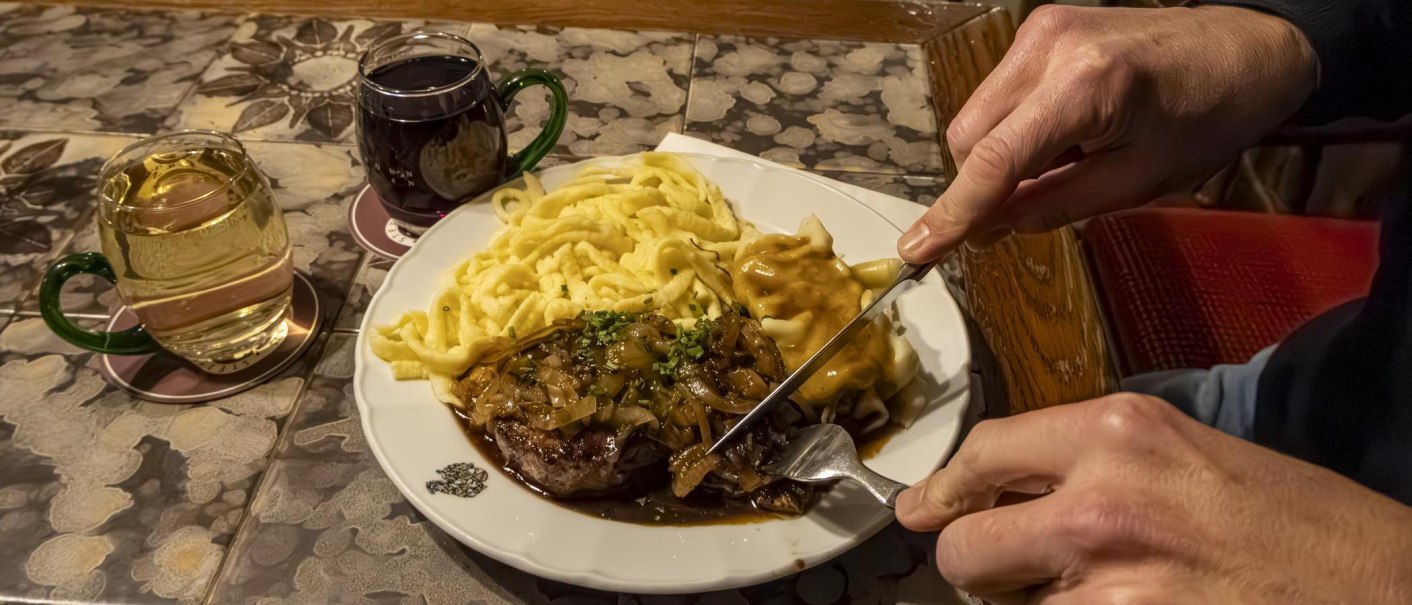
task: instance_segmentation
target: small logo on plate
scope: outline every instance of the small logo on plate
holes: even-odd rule
[[[488,476],[487,471],[472,464],[463,462],[450,464],[436,471],[442,480],[426,482],[426,488],[431,494],[444,493],[465,498],[475,497],[485,489]]]

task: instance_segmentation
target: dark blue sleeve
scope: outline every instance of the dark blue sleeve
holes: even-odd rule
[[[1412,0],[1203,0],[1202,4],[1237,6],[1260,10],[1284,18],[1302,31],[1313,47],[1320,63],[1320,81],[1316,92],[1291,121],[1299,125],[1322,125],[1344,117],[1370,118],[1381,121],[1395,121],[1412,113]]]

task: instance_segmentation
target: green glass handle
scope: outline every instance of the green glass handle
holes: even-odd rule
[[[515,178],[521,174],[531,170],[554,147],[566,124],[568,109],[568,96],[558,77],[549,71],[531,68],[517,71],[510,74],[498,84],[497,90],[502,109],[507,111],[514,96],[523,89],[540,84],[551,90],[550,115],[541,132],[533,141],[522,150],[509,158],[507,180]]]
[[[40,312],[46,324],[54,333],[73,345],[96,352],[119,355],[133,355],[153,352],[159,349],[159,345],[140,325],[118,332],[95,331],[76,326],[63,314],[60,303],[60,295],[65,282],[78,274],[87,273],[99,276],[111,283],[116,283],[117,279],[110,263],[103,255],[95,252],[70,254],[51,265],[42,280],[39,293]]]

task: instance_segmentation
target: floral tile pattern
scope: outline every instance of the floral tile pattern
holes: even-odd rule
[[[358,58],[365,49],[389,37],[413,30],[436,30],[464,34],[469,26],[415,21],[328,20],[320,18],[257,15],[242,23],[232,38],[227,53],[218,58],[202,76],[194,94],[183,103],[167,123],[170,128],[204,128],[234,132],[243,139],[347,143],[354,142],[354,96]]]
[[[523,602],[514,595],[531,595],[535,579],[487,558],[469,552],[423,518],[401,496],[367,450],[352,397],[354,334],[334,334],[303,396],[280,453],[244,526],[211,597],[214,603],[344,603],[378,599],[378,595],[395,595],[433,604],[475,602],[498,603]]]
[[[61,307],[72,323],[85,328],[99,330],[105,328],[110,318],[111,310],[118,308],[121,304],[115,288],[109,282],[91,274],[80,274],[67,281],[60,295]],[[96,219],[91,214],[76,232],[63,253],[101,251]],[[40,312],[37,283],[19,308],[21,315],[38,316]]]
[[[245,393],[205,405],[165,405],[138,401],[107,385],[94,368],[95,356],[72,348],[51,334],[39,318],[16,318],[0,335],[0,438],[0,552],[0,598],[199,603],[203,598],[243,517],[246,506],[310,368],[301,361],[271,381]]]
[[[366,181],[354,147],[352,88],[358,54],[374,42],[405,31],[434,29],[467,35],[481,48],[495,77],[529,66],[560,72],[571,99],[567,129],[541,167],[652,148],[667,131],[687,133],[926,205],[946,186],[922,58],[914,46],[734,37],[645,32],[60,7],[0,2],[0,599],[153,603],[462,602],[515,603],[962,603],[934,569],[934,538],[891,527],[838,559],[779,582],[707,595],[660,597],[603,593],[539,579],[469,550],[433,526],[402,498],[367,450],[352,393],[353,351],[364,310],[393,264],[359,250],[346,229],[346,209]],[[45,266],[62,253],[98,249],[93,188],[100,164],[142,133],[192,127],[236,131],[271,182],[290,229],[295,265],[319,287],[331,329],[306,356],[275,379],[245,394],[199,406],[158,405],[135,400],[101,381],[94,356],[56,339],[39,318],[34,293]],[[78,277],[65,289],[62,306],[84,326],[99,326],[118,302],[110,285],[96,278]],[[536,137],[548,112],[547,95],[531,89],[518,96],[506,122],[513,149]]]
[[[789,578],[755,587],[682,598],[620,596],[540,579],[470,551],[432,525],[410,506],[379,468],[363,437],[351,391],[356,335],[334,333],[302,396],[280,451],[236,541],[212,595],[212,603],[257,603],[359,602],[378,598],[409,599],[435,604],[468,602],[521,603],[573,602],[577,603],[666,602],[738,603],[751,602],[810,603],[861,602],[899,602],[957,603],[930,561],[934,536],[911,534],[894,525],[838,559]]]
[[[94,203],[94,187],[99,169],[104,161],[134,139],[122,136],[58,134],[0,130],[0,309],[15,310],[28,292],[35,288],[45,268],[91,218]]]
[[[570,100],[569,120],[554,152],[581,157],[627,154],[652,148],[669,132],[681,132],[690,72],[693,37],[685,34],[573,28],[508,27],[476,23],[469,33],[496,78],[525,67],[545,68],[560,74]],[[538,135],[549,114],[548,95],[532,90],[518,95],[507,121],[511,149],[522,148]]]
[[[736,36],[701,36],[696,48],[685,133],[792,166],[815,169],[886,173],[941,174],[942,157],[923,53],[918,46],[874,43],[782,40]]]
[[[65,130],[152,133],[195,85],[195,80],[223,48],[240,19],[238,15],[189,11],[153,11],[63,6],[11,5],[9,10],[0,9],[0,126],[41,127]]]
[[[345,331],[357,331],[362,324],[364,312],[372,297],[380,287],[394,261],[372,254],[367,254],[362,265],[355,277],[342,309],[335,324],[335,329]]]

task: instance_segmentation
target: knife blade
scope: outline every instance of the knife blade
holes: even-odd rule
[[[940,260],[922,264],[904,264],[893,282],[810,358],[782,382],[713,444],[707,454],[716,453],[733,439],[746,431],[753,424],[787,401],[789,397],[851,340],[856,333],[883,313],[905,282],[920,281]]]

